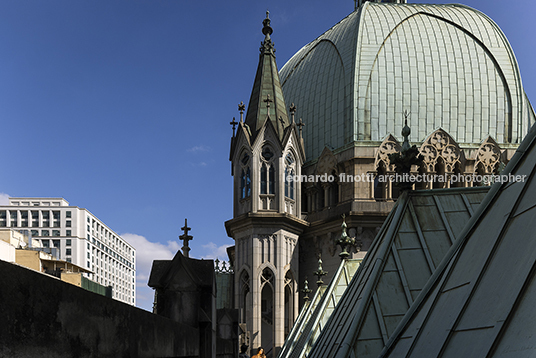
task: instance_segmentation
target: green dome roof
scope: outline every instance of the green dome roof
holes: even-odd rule
[[[516,59],[504,34],[492,20],[477,10],[460,5],[391,4],[366,2],[357,10],[297,52],[281,69],[280,76],[286,103],[295,103],[298,109],[297,115],[305,122],[304,135],[307,159],[315,160],[326,146],[336,149],[354,145],[369,145],[382,141],[389,133],[398,137],[403,125],[403,111],[410,111],[409,124],[412,130],[411,141],[422,141],[436,129],[441,128],[448,132],[461,146],[479,143],[490,135],[501,145],[520,143],[534,120],[534,113],[524,93]]]

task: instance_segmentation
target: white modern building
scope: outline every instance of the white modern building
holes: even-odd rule
[[[94,215],[86,209],[70,205],[64,198],[9,198],[9,206],[0,206],[0,227],[8,227],[21,230],[28,230],[30,240],[38,240],[43,247],[56,248],[59,252],[59,258],[66,261],[91,270],[92,274],[87,274],[89,278],[105,286],[112,286],[113,298],[132,305],[136,304],[135,288],[136,254],[135,248],[118,235]]]

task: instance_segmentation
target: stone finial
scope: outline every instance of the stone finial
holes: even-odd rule
[[[349,256],[348,250],[347,252],[348,247],[356,245],[355,244],[355,239],[349,237],[346,231],[347,227],[347,225],[345,221],[345,214],[343,214],[342,217],[343,221],[341,225],[342,231],[340,238],[337,240],[336,244],[340,246],[342,251],[339,255],[341,259],[342,260],[347,259]]]
[[[308,283],[307,276],[304,283],[304,287],[301,291],[303,294],[304,292],[304,301],[307,302],[308,302],[310,298],[309,297],[309,293],[313,292],[312,291],[308,286]]]
[[[218,259],[216,259],[215,262],[215,270],[217,273],[220,269],[219,264],[220,260]]]
[[[313,272],[313,275],[317,276],[317,282],[316,282],[318,287],[322,286],[324,283],[322,279],[322,277],[326,275],[328,272],[323,270],[321,256],[319,255],[318,263],[318,267],[317,271]]]
[[[416,165],[420,166],[423,162],[423,158],[419,152],[419,149],[414,145],[410,147],[409,137],[411,130],[407,123],[407,120],[410,113],[406,110],[404,113],[404,126],[401,133],[404,139],[400,153],[392,153],[388,155],[390,163],[394,166],[396,174],[398,174],[399,178],[395,184],[399,187],[401,191],[410,190],[412,189],[413,183],[410,179],[412,165]]]
[[[181,240],[183,240],[183,244],[184,243],[182,248],[183,254],[185,257],[189,257],[189,253],[190,249],[188,245],[188,242],[193,239],[193,236],[187,234],[191,229],[187,224],[187,220],[185,217],[185,223],[184,227],[180,228],[185,232],[178,238]]]
[[[409,138],[411,131],[410,127],[407,124],[407,119],[409,115],[407,109],[404,113],[404,126],[401,133],[404,139],[401,149],[403,153],[408,151],[410,149]]]
[[[293,102],[289,108],[289,111],[291,115],[291,123],[295,123],[295,113],[297,108]]]
[[[266,11],[266,17],[263,21],[263,27],[262,32],[265,36],[264,40],[261,44],[261,49],[260,47],[261,54],[272,54],[272,56],[275,52],[275,49],[271,39],[270,36],[273,32],[273,30],[270,24],[271,21],[269,17],[269,11]]]
[[[240,122],[244,123],[243,122],[243,115],[245,110],[245,106],[243,102],[242,100],[238,106],[238,109],[240,113]]]
[[[271,21],[269,17],[269,12],[267,9],[266,13],[266,17],[263,21],[263,27],[262,32],[264,35],[269,37],[273,32],[273,30],[270,26],[270,23]]]

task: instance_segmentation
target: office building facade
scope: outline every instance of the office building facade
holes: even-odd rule
[[[89,210],[71,205],[63,198],[9,198],[9,205],[0,207],[0,227],[8,227],[20,230],[27,230],[32,242],[37,239],[43,247],[56,248],[59,252],[59,259],[68,261],[93,272],[84,275],[102,285],[112,287],[113,298],[131,305],[136,305],[135,286],[136,260],[136,249],[95,216]]]

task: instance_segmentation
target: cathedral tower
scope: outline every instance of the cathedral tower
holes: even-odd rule
[[[245,108],[243,104],[239,104],[240,122],[233,121],[233,136],[231,143],[230,160],[232,164],[233,186],[233,218],[225,223],[229,236],[235,239],[235,301],[238,309],[241,326],[249,340],[250,348],[264,347],[269,356],[276,356],[298,313],[298,237],[308,224],[301,217],[301,182],[288,179],[300,175],[305,156],[300,127],[293,118],[296,108],[292,105],[289,110],[289,117],[283,96],[275,58],[275,50],[270,36],[273,32],[267,12],[262,31],[265,37],[261,45],[259,62],[245,119],[243,115]]]

